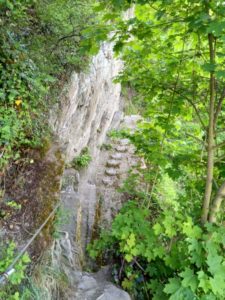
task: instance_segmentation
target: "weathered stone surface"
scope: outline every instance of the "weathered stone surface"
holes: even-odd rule
[[[125,116],[123,120],[122,125],[121,127],[123,128],[127,128],[131,130],[132,133],[136,128],[137,127],[137,123],[143,118],[139,115],[131,115],[129,116]]]
[[[112,44],[103,44],[98,55],[93,58],[89,73],[73,73],[70,83],[62,94],[61,102],[56,113],[52,113],[51,122],[54,131],[64,146],[66,162],[70,162],[86,145],[91,152],[92,160],[88,167],[83,169],[78,174],[71,170],[65,172],[65,180],[62,193],[63,208],[70,212],[68,216],[68,224],[61,226],[62,236],[55,244],[52,251],[52,256],[56,265],[69,279],[69,286],[63,299],[78,300],[130,300],[129,295],[109,282],[104,273],[101,277],[93,274],[78,272],[81,268],[86,247],[90,241],[96,226],[102,225],[105,220],[110,225],[112,218],[112,208],[115,214],[121,206],[121,196],[115,188],[118,184],[122,184],[122,176],[126,177],[130,166],[129,158],[131,151],[128,139],[123,139],[118,143],[111,141],[116,152],[110,155],[111,151],[100,151],[100,145],[106,142],[106,134],[109,129],[118,126],[122,117],[121,100],[121,85],[113,83],[113,79],[122,68],[122,62],[113,58]],[[134,128],[138,117],[125,118],[123,126]],[[59,299],[52,295],[52,299]]]
[[[122,153],[127,152],[128,148],[127,150],[127,146],[122,145],[118,145],[116,148],[116,152],[117,151]]]
[[[116,169],[112,168],[107,168],[105,171],[106,175],[111,176],[115,176],[119,173],[118,172]]]
[[[80,180],[80,176],[78,171],[74,169],[70,168],[72,169],[66,169],[64,172],[62,180],[62,185],[61,190],[67,192],[77,191],[79,182]]]
[[[102,180],[103,184],[106,186],[112,186],[114,182],[113,178],[111,177],[104,177]]]
[[[114,152],[116,153],[111,154],[110,157],[111,159],[118,160],[122,160],[123,156],[122,153]]]
[[[103,294],[96,299],[97,300],[131,300],[131,299],[128,293],[122,290],[111,284],[109,284],[105,289]]]
[[[106,164],[107,167],[118,168],[119,168],[120,164],[120,161],[116,160],[108,160]]]
[[[81,280],[79,284],[78,285],[78,289],[84,290],[87,291],[91,289],[94,289],[95,290],[98,286],[96,279],[95,280],[92,276],[84,275]]]
[[[82,149],[88,145],[93,156],[96,156],[98,145],[103,144],[107,131],[111,128],[112,120],[114,125],[118,125],[122,115],[120,107],[121,105],[121,85],[113,83],[113,79],[121,70],[123,66],[122,61],[113,57],[113,45],[109,43],[103,43],[99,53],[93,57],[88,73],[73,73],[69,84],[64,89],[60,98],[60,103],[56,105],[51,114],[50,122],[54,131],[64,146],[66,157],[66,161],[70,162],[74,157],[80,153]]]
[[[119,141],[120,145],[121,145],[125,146],[129,144],[130,143],[129,139],[122,139]]]
[[[71,294],[70,298],[68,299],[73,300],[131,300],[131,299],[128,293],[122,290],[114,285],[108,281],[110,275],[106,273],[104,269],[102,271],[102,269],[97,273],[91,273],[93,274],[84,273],[80,278],[79,276],[79,281],[77,285],[76,292]]]

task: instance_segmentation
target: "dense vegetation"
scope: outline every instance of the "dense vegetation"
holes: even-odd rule
[[[225,175],[224,171],[225,141],[224,123],[225,119],[224,101],[225,95],[225,6],[224,1],[196,0],[135,1],[119,0],[101,1],[97,9],[104,12],[104,20],[109,22],[101,28],[103,33],[107,30],[114,30],[115,51],[122,56],[126,67],[117,80],[134,91],[135,97],[133,101],[144,118],[134,134],[124,133],[135,144],[137,151],[145,160],[147,168],[131,175],[122,189],[130,199],[115,218],[110,231],[102,231],[100,238],[89,247],[89,252],[92,257],[105,259],[112,258],[117,262],[117,281],[137,299],[149,299],[160,300],[164,299],[179,300],[185,299],[222,300],[225,294],[225,262],[224,251],[225,243],[224,220]],[[124,20],[123,13],[135,3],[134,14],[131,18]]]
[[[81,51],[80,43],[84,36],[82,32],[86,27],[94,22],[90,0],[83,1],[77,0],[74,1],[70,0],[63,1],[59,0],[44,0],[38,1],[28,0],[24,1],[4,0],[0,2],[0,101],[0,167],[3,171],[12,159],[16,160],[20,157],[21,151],[27,148],[40,146],[47,134],[46,113],[50,105],[56,101],[57,95],[57,91],[60,90],[60,84],[65,78],[65,74],[72,70],[84,69],[87,65],[88,61],[88,57],[85,53]]]
[[[115,42],[115,52],[123,58],[126,67],[117,79],[135,95],[133,102],[143,119],[135,133],[124,132],[119,134],[129,137],[136,147],[138,154],[144,158],[147,168],[132,173],[121,189],[129,199],[115,219],[110,231],[102,231],[100,238],[89,247],[89,252],[92,257],[105,260],[112,259],[115,263],[115,279],[137,299],[206,300],[223,300],[225,293],[225,267],[224,250],[225,244],[224,221],[225,170],[224,165],[225,151],[224,108],[225,86],[225,5],[223,0],[116,0],[100,1],[94,13],[102,15],[102,22],[96,26],[91,4],[96,1],[64,0],[0,0],[0,166],[2,175],[11,162],[19,159],[25,149],[40,146],[48,133],[46,121],[47,110],[56,96],[55,91],[70,70],[83,70],[88,64],[87,50],[91,54],[97,52],[99,41],[107,39],[107,32],[114,31],[110,36]],[[9,290],[0,292],[0,299],[30,299],[29,291],[23,296],[10,286]],[[12,262],[15,247],[12,243],[1,262],[1,273]],[[12,284],[19,284],[24,276],[24,266],[29,260],[25,256],[12,280]],[[85,151],[74,163],[76,167],[86,165],[91,159]],[[124,19],[124,12],[134,4],[134,15]]]
[[[81,42],[85,37],[83,33],[86,27],[96,22],[92,9],[92,0],[86,0],[0,0],[0,200],[2,204],[5,188],[5,179],[10,169],[29,164],[35,162],[27,159],[30,150],[36,148],[40,149],[50,138],[51,133],[47,124],[49,110],[56,101],[72,70],[83,71],[87,68],[90,55],[80,46]],[[35,298],[29,290],[20,285],[25,276],[25,266],[29,261],[26,254],[15,267],[16,271],[10,278],[10,284],[0,287],[0,299],[31,299]],[[0,273],[4,273],[13,260],[17,252],[16,245],[12,242],[3,241],[1,231],[0,252]],[[0,218],[4,218],[6,212],[0,211]],[[12,201],[7,203],[12,205],[17,203]]]

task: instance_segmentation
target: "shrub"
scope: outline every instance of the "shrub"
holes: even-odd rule
[[[89,152],[88,148],[84,148],[81,152],[79,156],[78,156],[73,159],[71,164],[73,168],[78,169],[80,169],[88,166],[92,158],[91,157],[89,153]]]
[[[157,186],[149,204],[149,194],[144,195],[138,191],[139,182],[137,176],[135,185],[131,184],[129,189],[128,183],[132,183],[133,177],[125,183],[121,190],[125,191],[134,199],[127,202],[113,221],[111,230],[107,232],[103,230],[100,234],[100,238],[88,246],[89,256],[100,261],[113,261],[115,265],[115,277],[124,289],[128,290],[136,299],[152,299],[157,300],[168,299],[172,300],[195,299],[204,300],[209,299],[222,300],[225,292],[225,271],[224,246],[225,237],[224,228],[208,223],[202,227],[196,222],[195,217],[186,207],[186,203],[181,197],[185,197],[185,191],[166,174],[164,174]]]
[[[65,74],[75,69],[84,69],[88,64],[89,53],[79,51],[80,41],[83,39],[82,32],[90,22],[93,22],[92,7],[90,1],[71,0],[61,1],[56,0],[38,1],[13,1],[0,1],[0,169],[4,170],[7,166],[10,160],[17,160],[24,148],[38,147],[42,146],[43,142],[49,135],[47,119],[49,108],[54,98],[57,98],[57,92],[60,78],[65,78]]]
[[[21,299],[20,296],[20,292],[21,288],[20,285],[23,280],[25,277],[25,272],[26,266],[30,261],[28,254],[24,254],[20,260],[15,266],[15,272],[10,276],[9,277],[9,281],[5,286],[1,287],[0,294],[0,299],[3,300],[17,300]],[[0,261],[0,274],[5,272],[11,263],[12,263],[15,256],[15,244],[12,242],[3,246],[3,242],[1,242]]]

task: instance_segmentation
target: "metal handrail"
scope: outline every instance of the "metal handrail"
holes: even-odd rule
[[[42,224],[35,233],[29,240],[27,243],[20,251],[9,266],[4,273],[0,274],[0,284],[5,284],[9,277],[16,271],[14,267],[15,265],[23,255],[27,249],[32,243],[39,234],[50,219],[54,215],[56,211],[59,207],[61,203],[59,202],[54,208],[53,210]]]

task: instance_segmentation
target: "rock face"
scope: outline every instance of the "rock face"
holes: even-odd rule
[[[117,287],[108,281],[106,280],[105,276],[104,271],[100,270],[97,274],[89,274],[83,273],[85,274],[81,275],[78,283],[76,292],[71,295],[70,294],[70,299],[73,300],[85,300],[83,299],[90,300],[131,300],[129,294],[122,290]]]
[[[129,295],[111,283],[109,278],[101,273],[91,274],[82,272],[82,268],[85,264],[86,246],[98,234],[99,226],[107,228],[122,205],[122,196],[118,193],[117,188],[127,176],[130,168],[136,161],[134,154],[134,148],[127,139],[111,140],[106,135],[111,128],[122,126],[133,130],[139,117],[133,116],[124,119],[122,111],[121,88],[119,84],[114,84],[113,79],[122,68],[122,63],[114,59],[112,53],[112,45],[104,44],[97,56],[93,58],[89,73],[73,74],[68,89],[62,95],[60,107],[56,108],[57,113],[52,111],[51,122],[54,131],[63,145],[67,163],[80,153],[83,148],[88,147],[92,158],[91,162],[87,168],[79,171],[69,168],[64,171],[61,195],[62,209],[66,215],[64,224],[60,228],[59,232],[60,236],[53,244],[51,253],[52,265],[67,276],[69,283],[68,289],[64,289],[60,299],[91,300],[131,300]],[[112,146],[108,149],[103,150],[101,146],[106,142]],[[52,294],[50,299],[58,299],[56,294]]]
[[[116,190],[128,176],[128,172],[132,165],[137,164],[138,160],[135,155],[135,149],[127,140],[115,139],[112,140],[107,137],[107,144],[111,145],[110,149],[99,150],[98,156],[94,157],[88,167],[84,170],[78,171],[69,168],[64,171],[61,196],[62,206],[65,215],[65,220],[59,231],[60,237],[54,242],[51,255],[53,259],[53,266],[65,274],[69,281],[69,288],[63,291],[63,296],[59,299],[83,300],[112,300],[116,299],[125,300],[130,300],[130,296],[110,282],[110,277],[101,271],[96,274],[86,273],[82,272],[82,268],[85,264],[86,248],[89,242],[97,236],[100,228],[108,228],[113,219],[120,209],[124,200],[122,195]],[[125,151],[121,152],[117,147],[124,147]],[[56,296],[52,296],[52,299],[57,299]],[[124,126],[123,119],[120,124]],[[133,115],[129,118],[133,119]]]
[[[105,43],[102,46],[98,55],[94,57],[91,63],[89,73],[73,73],[70,82],[61,95],[60,105],[52,112],[50,122],[55,133],[59,138],[64,146],[67,161],[73,160],[74,156],[79,154],[84,147],[88,146],[91,150],[93,156],[97,155],[97,145],[101,145],[105,138],[106,133],[112,124],[114,126],[120,122],[121,114],[120,108],[121,104],[121,85],[113,83],[113,78],[118,75],[122,68],[122,62],[113,58],[112,44]]]

